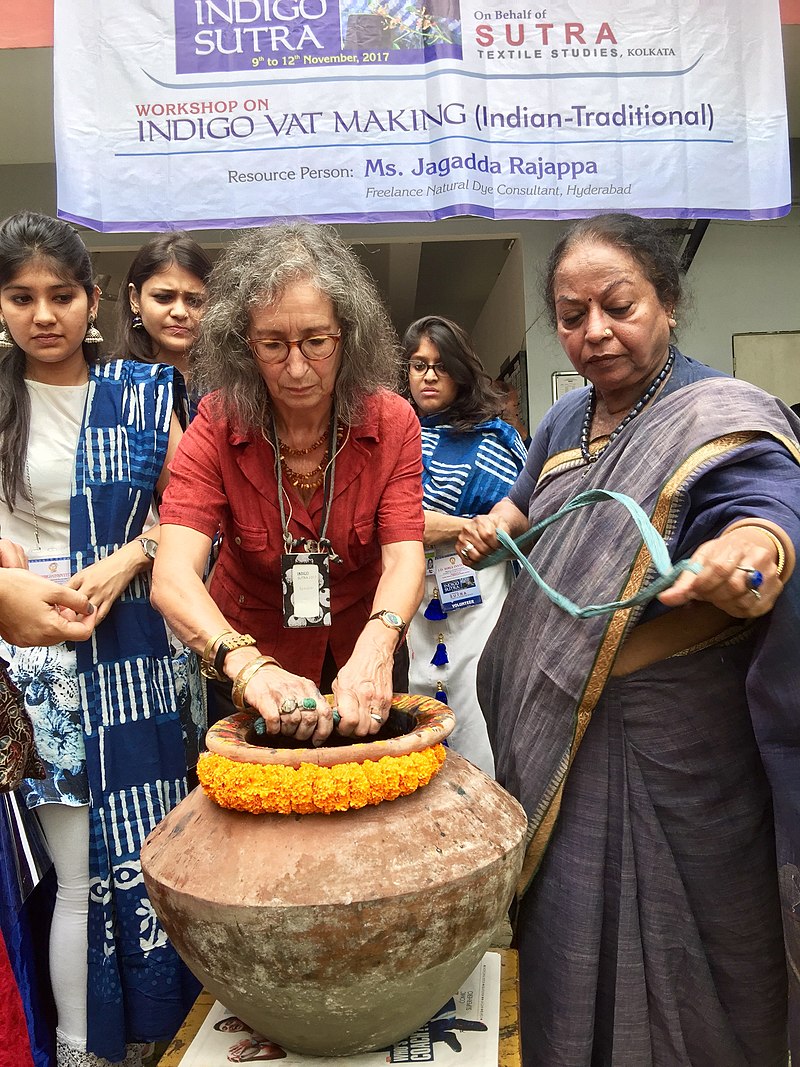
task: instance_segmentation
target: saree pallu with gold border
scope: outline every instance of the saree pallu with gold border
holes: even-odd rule
[[[786,1067],[787,987],[795,1055],[800,1057],[795,1004],[800,1003],[800,668],[796,648],[800,625],[800,586],[793,576],[770,615],[711,646],[657,662],[624,678],[610,678],[615,658],[629,630],[663,610],[658,604],[577,621],[557,607],[523,574],[514,585],[481,661],[477,681],[501,781],[527,808],[531,830],[518,917],[522,994],[523,1047],[525,1067]],[[745,515],[772,519],[800,543],[800,425],[783,406],[748,384],[704,372],[678,354],[672,378],[657,401],[622,432],[594,465],[584,464],[577,446],[583,400],[573,396],[548,417],[538,452],[549,457],[536,469],[537,440],[532,447],[528,478],[537,482],[528,507],[531,523],[551,514],[584,489],[601,488],[629,494],[642,506],[678,560]],[[547,582],[580,605],[630,597],[654,575],[641,536],[619,503],[585,508],[544,532],[528,557]]]

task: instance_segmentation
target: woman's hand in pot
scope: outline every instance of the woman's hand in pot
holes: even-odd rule
[[[393,657],[391,650],[381,647],[367,648],[362,640],[356,647],[350,659],[341,669],[332,686],[336,707],[341,717],[337,730],[344,736],[364,737],[378,732],[388,716],[393,694],[392,679]]]
[[[247,706],[259,712],[266,726],[267,733],[292,736],[301,741],[311,740],[312,744],[321,744],[330,734],[333,728],[333,716],[331,707],[311,680],[291,673],[271,663],[260,669],[248,680],[243,696]]]

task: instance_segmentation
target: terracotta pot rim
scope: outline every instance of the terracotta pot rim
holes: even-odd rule
[[[399,756],[421,751],[443,741],[452,731],[455,725],[455,716],[448,706],[435,699],[415,694],[394,694],[389,716],[402,712],[411,716],[416,722],[414,729],[403,735],[384,740],[366,741],[338,747],[313,747],[289,749],[266,747],[249,743],[246,739],[258,715],[254,712],[241,712],[220,720],[208,729],[205,745],[209,751],[238,762],[297,767],[305,763],[324,767],[378,760],[385,756]],[[332,703],[333,697],[327,696],[328,701]]]

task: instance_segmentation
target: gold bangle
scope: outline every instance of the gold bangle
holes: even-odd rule
[[[247,663],[237,675],[233,683],[231,696],[234,706],[240,711],[244,711],[246,707],[245,694],[246,687],[251,679],[261,668],[270,665],[281,666],[272,656],[261,655]]]
[[[213,668],[217,676],[221,680],[227,680],[224,671],[224,663],[228,654],[235,650],[242,648],[256,646],[257,643],[255,638],[248,634],[236,634],[231,640],[221,640],[216,649],[213,664]]]
[[[742,529],[746,528],[757,529],[771,540],[775,547],[777,554],[776,575],[779,579],[785,567],[786,557],[785,549],[780,539],[772,532],[761,525],[750,523],[743,526],[736,527],[736,529]]]
[[[207,641],[201,656],[201,673],[206,677],[219,680],[219,677],[213,665],[213,654],[218,643],[226,636],[232,634],[237,634],[234,630],[227,628],[214,637]]]

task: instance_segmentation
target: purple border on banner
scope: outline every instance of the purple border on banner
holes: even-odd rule
[[[191,230],[259,227],[296,218],[323,224],[410,223],[441,221],[453,217],[472,216],[497,221],[512,219],[555,221],[590,217],[598,213],[598,209],[552,210],[496,210],[473,204],[454,204],[432,211],[389,212],[372,214],[345,213],[290,215],[285,213],[274,216],[214,219],[204,219],[112,221],[103,222],[58,209],[57,217],[99,232],[158,232],[185,229]],[[704,219],[751,221],[777,219],[790,213],[790,203],[779,207],[739,211],[704,208],[640,208],[624,206],[626,212],[647,218]],[[606,210],[623,210],[619,207]]]

